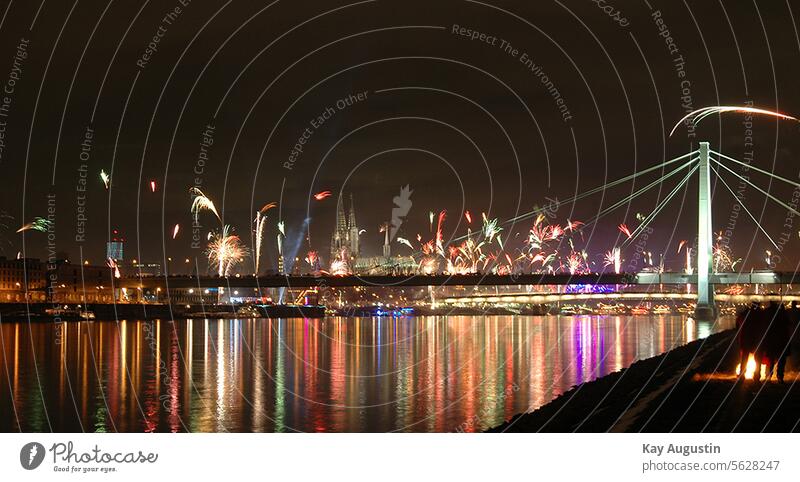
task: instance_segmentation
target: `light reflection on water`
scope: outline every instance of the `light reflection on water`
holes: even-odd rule
[[[679,316],[453,316],[405,318],[329,318],[321,320],[183,320],[174,322],[140,321],[50,324],[4,323],[0,326],[0,411],[1,431],[192,431],[196,432],[289,431],[474,431],[496,426],[512,415],[541,406],[576,384],[593,379],[711,333],[733,327],[733,319],[721,318],[716,324],[691,321]]]

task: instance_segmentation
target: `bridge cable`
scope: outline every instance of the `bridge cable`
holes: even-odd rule
[[[781,250],[772,238],[762,226],[759,222],[747,208],[742,201],[741,201],[721,175],[718,170],[713,167],[713,165],[708,166],[716,173],[717,177],[728,190],[737,202],[745,211],[750,217],[761,231],[769,240],[775,248],[779,251]]]
[[[692,155],[697,154],[698,151],[692,151],[657,165],[613,181],[581,193],[558,203],[559,204],[569,204],[589,196],[608,189],[615,186],[634,179],[640,176],[662,168],[668,165],[672,164]],[[504,221],[503,224],[512,223],[533,217],[538,215],[545,211],[545,208],[538,208],[526,213],[522,214]]]
[[[714,163],[728,171],[738,178],[763,194],[767,197],[788,210],[794,214],[800,217],[800,212],[791,207],[769,193],[748,180],[723,164],[716,159],[710,158]]]
[[[666,161],[659,164],[605,184],[571,197],[563,201],[558,202],[558,204],[570,204],[589,196],[606,190],[617,185],[633,180],[640,176],[660,169],[693,155],[696,155],[699,151],[695,150]],[[673,171],[663,176],[649,185],[624,199],[621,203],[631,200],[689,165],[698,159],[694,158]],[[511,224],[531,218],[545,212],[547,208],[538,208],[501,222],[503,226]],[[451,238],[448,242],[452,243],[468,239],[472,234],[467,234]],[[596,221],[607,213],[602,213],[593,221],[585,223],[584,227]],[[420,255],[422,251],[418,250],[408,256],[414,257]],[[615,205],[612,210],[620,206]]]
[[[686,184],[695,172],[699,169],[699,165],[697,165],[688,173],[686,175],[676,186],[653,210],[634,231],[629,238],[624,241],[621,246],[623,248],[629,246],[636,238],[663,209],[671,200]]]
[[[782,181],[792,185],[796,187],[800,187],[800,183],[795,182],[780,176],[747,163],[738,160],[717,152],[715,151],[708,151],[711,153],[756,171],[771,177]]]
[[[583,226],[584,229],[600,220],[604,216],[624,205],[647,191],[660,184],[670,177],[689,166],[693,163],[697,161],[697,157],[685,163],[676,169],[645,186],[628,196],[606,208],[588,221]]]

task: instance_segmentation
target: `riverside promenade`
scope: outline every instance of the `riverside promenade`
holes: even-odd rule
[[[798,342],[793,343],[793,355],[787,364],[785,383],[781,384],[773,378],[765,383],[740,379],[734,375],[739,358],[735,330],[728,330],[676,348],[661,355],[634,363],[628,368],[574,387],[551,402],[530,413],[518,415],[490,432],[784,432],[800,432],[800,375],[798,371]]]

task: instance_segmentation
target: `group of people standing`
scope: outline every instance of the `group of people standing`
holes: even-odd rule
[[[794,301],[788,309],[784,304],[773,301],[766,306],[754,302],[738,314],[736,322],[739,342],[740,376],[744,376],[750,353],[754,355],[755,365],[754,380],[761,381],[761,365],[765,365],[766,380],[770,380],[774,371],[778,381],[783,382],[786,363],[791,353],[792,340],[800,317],[800,310]]]

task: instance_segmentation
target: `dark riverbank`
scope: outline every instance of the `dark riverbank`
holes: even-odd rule
[[[503,425],[490,430],[494,432],[703,432],[787,432],[800,430],[800,385],[797,370],[797,358],[790,357],[787,367],[786,383],[771,382],[740,381],[733,375],[738,361],[738,347],[734,330],[728,330],[677,348],[655,357],[636,362],[626,369],[574,387],[551,402],[530,413],[515,416]]]

